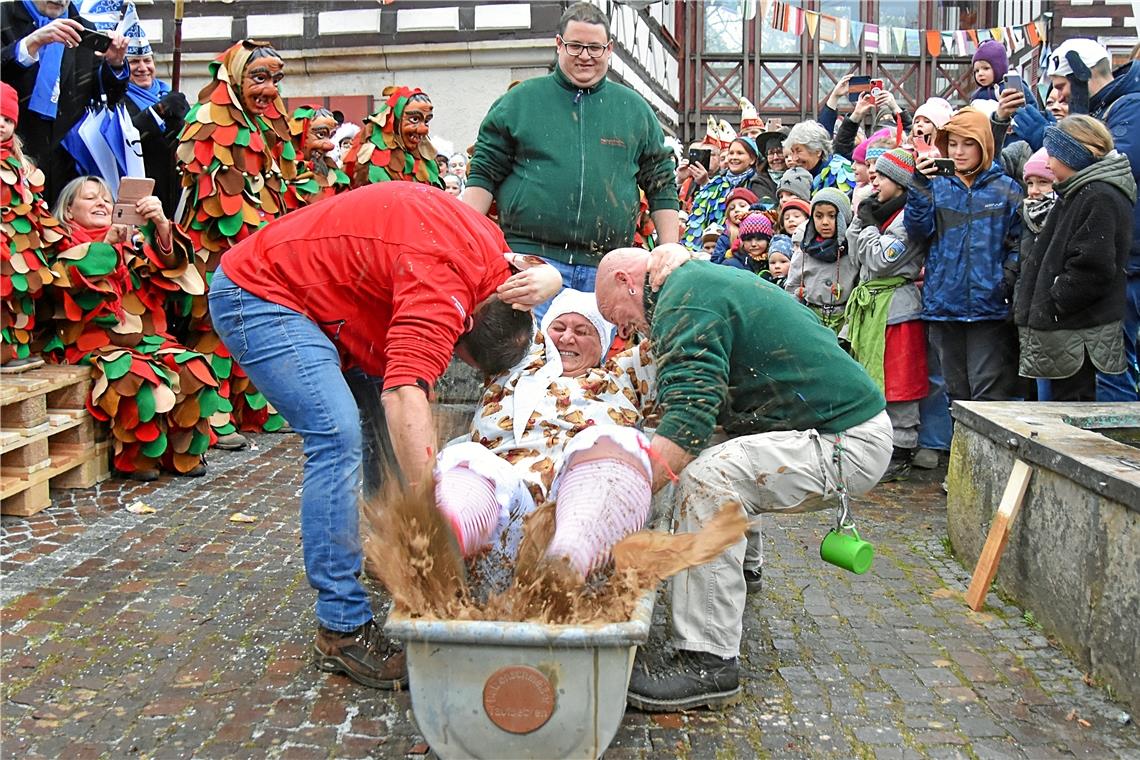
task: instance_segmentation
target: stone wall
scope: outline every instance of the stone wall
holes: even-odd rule
[[[1065,453],[1063,438],[1078,442],[1095,434],[1055,420],[1041,421],[1041,406],[1001,404],[1004,415],[986,413],[987,404],[955,405],[956,426],[948,474],[948,529],[955,553],[967,568],[975,566],[1016,456],[1025,459],[1034,469],[1020,514],[1016,519],[995,580],[999,591],[1031,611],[1046,633],[1058,639],[1095,678],[1102,680],[1135,711],[1140,709],[1140,511],[1140,501],[1119,488],[1110,490],[1119,499],[1096,492],[1109,489],[1110,473],[1088,487],[1074,479],[1074,469],[1085,465]],[[1115,457],[1132,457],[1132,463],[1116,460],[1117,471],[1140,466],[1132,448],[1105,439],[1106,465],[1111,471]],[[1019,406],[1033,417],[1018,416],[1010,407]]]

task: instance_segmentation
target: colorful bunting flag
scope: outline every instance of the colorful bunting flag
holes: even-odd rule
[[[879,51],[879,27],[875,24],[865,23],[864,28],[864,35],[865,47],[868,52],[875,52]]]
[[[772,25],[774,29],[799,35],[803,34],[805,25],[804,10],[777,0],[774,4],[774,9]]]
[[[825,14],[821,14],[819,18],[818,37],[821,41],[832,43],[837,43],[840,38],[839,21],[836,17]]]
[[[905,28],[897,27],[892,29],[893,34],[892,47],[895,54],[901,55],[907,53],[907,31]]]
[[[942,39],[941,33],[936,30],[927,30],[925,34],[928,53],[933,57],[938,57],[941,51]]]
[[[850,20],[844,17],[838,17],[837,44],[842,47],[846,47],[851,44],[850,33]]]
[[[807,11],[805,13],[805,20],[808,33],[810,37],[815,37],[820,17],[818,13]]]
[[[905,30],[905,47],[906,55],[916,57],[920,55],[921,36],[918,29],[908,29]]]
[[[1038,32],[1038,27],[1036,22],[1028,24],[1024,27],[1030,45],[1034,47],[1041,45],[1042,37]]]
[[[842,46],[863,47],[867,52],[913,56],[921,55],[923,45],[930,56],[950,55],[971,56],[981,43],[991,39],[1000,42],[1011,56],[1025,47],[1037,47],[1045,44],[1045,27],[1043,21],[1034,21],[1024,25],[974,29],[944,30],[885,26],[803,9],[783,0],[740,0],[742,9],[748,19],[758,12],[766,19],[769,7],[773,11],[769,23],[772,29],[799,35],[805,32],[813,39]]]

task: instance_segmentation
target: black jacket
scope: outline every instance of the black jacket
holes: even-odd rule
[[[180,178],[176,170],[175,153],[184,117],[189,109],[185,96],[177,91],[167,94],[154,109],[140,109],[130,97],[125,98],[124,102],[135,126],[139,130],[144,162],[146,169],[146,176],[155,180],[154,193],[162,203],[165,215],[173,219],[181,193]],[[155,117],[155,111],[160,111],[163,118],[161,125]]]
[[[0,55],[0,77],[17,91],[20,103],[20,116],[17,132],[23,142],[25,153],[32,157],[45,174],[45,199],[52,204],[65,183],[77,175],[74,159],[59,144],[79,119],[88,103],[100,97],[100,78],[109,103],[116,104],[125,91],[127,80],[117,78],[109,66],[104,65],[91,49],[86,47],[69,48],[64,51],[61,67],[60,97],[56,119],[48,120],[27,110],[39,68],[38,62],[26,69],[17,62],[18,43],[37,28],[21,2],[2,2],[0,6],[0,40],[3,46]],[[73,2],[69,7],[68,17],[78,21],[88,29],[95,28],[80,16]]]
[[[1027,259],[1022,260],[1014,300],[1014,320],[1017,325],[1044,331],[1081,329],[1107,324],[1125,318],[1125,272],[1132,241],[1132,203],[1122,188],[1114,182],[1094,180],[1077,188],[1066,197],[1061,191]],[[1120,155],[1124,173],[1128,172],[1126,159]]]

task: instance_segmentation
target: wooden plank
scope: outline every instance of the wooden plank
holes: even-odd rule
[[[32,484],[20,492],[5,498],[0,503],[0,513],[8,515],[29,516],[36,514],[51,505],[50,489],[47,480]]]
[[[0,377],[0,404],[7,406],[37,396],[42,396],[57,390],[82,383],[91,383],[92,368],[88,366],[58,365],[49,365],[21,375],[16,379]],[[73,406],[70,402],[67,406]],[[3,413],[7,415],[7,410]]]
[[[88,488],[110,477],[110,441],[98,444],[94,448],[94,453],[90,456],[84,457],[68,470],[52,478],[50,484],[52,488]],[[57,446],[53,445],[53,461]],[[90,451],[90,447],[84,450]]]
[[[972,610],[977,611],[981,609],[990,586],[996,574],[1001,557],[1007,544],[1012,524],[1020,510],[1033,468],[1022,460],[1016,459],[1000,503],[992,521],[985,545],[982,550],[966,595],[966,602]]]
[[[62,439],[68,442],[81,443],[87,439],[94,440],[94,420],[89,415],[68,417],[65,421],[52,425],[49,417],[49,422],[32,429],[14,430],[3,430],[3,437],[0,441],[0,454],[4,454],[75,428],[83,428],[85,432],[76,434],[76,439],[71,441],[69,436]],[[18,437],[12,437],[11,433],[17,433]]]

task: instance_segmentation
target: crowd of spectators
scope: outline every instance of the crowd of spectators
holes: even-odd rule
[[[207,305],[209,285],[223,253],[273,219],[362,185],[396,180],[431,184],[496,218],[513,250],[542,257],[560,269],[566,286],[589,293],[603,253],[636,242],[679,242],[699,257],[755,273],[813,311],[886,393],[897,452],[888,476],[905,477],[911,465],[932,466],[949,447],[949,400],[1136,401],[1140,279],[1140,215],[1135,204],[1140,162],[1140,62],[1112,68],[1108,51],[1091,40],[1070,40],[1051,54],[1041,83],[1012,73],[1000,42],[981,44],[972,63],[976,89],[965,103],[933,97],[910,113],[885,89],[851,92],[851,74],[840,79],[814,119],[786,126],[743,101],[739,128],[710,118],[706,135],[685,150],[670,145],[646,101],[606,79],[613,44],[603,15],[572,18],[557,38],[558,62],[550,75],[514,85],[490,108],[472,148],[442,156],[429,139],[434,109],[427,93],[401,84],[383,89],[375,112],[358,124],[316,106],[287,113],[279,91],[286,63],[267,43],[237,42],[210,64],[210,83],[190,100],[161,80],[147,40],[110,33],[103,49],[86,43],[94,28],[72,5],[54,0],[2,3],[4,247],[3,355],[5,372],[45,361],[89,362],[101,378],[92,404],[113,421],[117,471],[149,480],[161,469],[198,475],[207,446],[243,447],[242,431],[289,430],[213,333]],[[128,200],[128,224],[120,224],[114,191],[121,177],[85,176],[72,139],[92,103],[126,106],[153,191]]]

